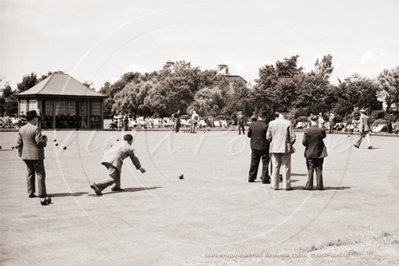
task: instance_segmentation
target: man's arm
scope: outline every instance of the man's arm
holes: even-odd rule
[[[35,140],[37,145],[42,147],[46,147],[47,143],[47,136],[43,136],[41,133],[41,129],[37,127],[35,130]]]
[[[128,153],[130,158],[132,162],[135,166],[137,170],[139,170],[143,173],[144,173],[147,171],[143,168],[142,168],[139,160],[135,155],[132,149],[131,151],[130,149],[129,153]]]
[[[326,132],[324,129],[321,133],[321,135],[322,139],[326,138]]]
[[[306,131],[305,130],[303,137],[302,144],[306,147],[308,147],[308,135]]]
[[[20,158],[22,154],[23,143],[22,138],[19,131],[18,130],[18,134],[17,147],[19,155]]]
[[[296,141],[296,136],[291,123],[290,124],[290,125],[288,129],[290,137],[291,144],[294,144]]]
[[[252,134],[251,130],[251,127],[250,125],[247,135],[250,139]]]
[[[272,141],[271,126],[270,122],[269,124],[266,135],[267,140],[270,142]]]

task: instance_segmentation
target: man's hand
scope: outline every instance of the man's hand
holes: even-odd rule
[[[142,172],[140,173],[145,173],[147,171],[145,169],[141,167],[139,170]]]

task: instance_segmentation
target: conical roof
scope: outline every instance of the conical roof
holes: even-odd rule
[[[69,75],[65,74],[55,73],[45,79],[30,89],[21,93],[19,93],[15,96],[63,96],[86,97],[93,97],[106,98],[107,96],[97,92],[91,90],[87,87]]]

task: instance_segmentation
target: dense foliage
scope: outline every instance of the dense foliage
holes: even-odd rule
[[[255,80],[255,85],[249,86],[244,79],[237,77],[231,77],[218,74],[216,70],[201,70],[197,67],[192,67],[191,63],[182,61],[166,66],[161,70],[143,74],[136,72],[129,72],[123,75],[114,83],[107,82],[101,87],[100,92],[108,96],[104,104],[104,113],[106,118],[118,114],[127,113],[134,117],[139,116],[151,116],[162,117],[169,116],[179,110],[183,114],[190,113],[194,110],[202,117],[219,117],[234,118],[237,111],[242,110],[246,116],[250,116],[261,108],[267,109],[272,113],[276,107],[283,106],[289,108],[292,118],[296,119],[308,116],[312,113],[316,114],[321,113],[325,115],[329,112],[334,112],[337,121],[343,121],[347,120],[355,107],[366,108],[371,115],[374,110],[382,110],[382,99],[388,104],[388,112],[394,103],[398,104],[399,90],[399,66],[391,70],[386,69],[375,79],[360,76],[356,74],[339,81],[338,85],[330,84],[330,78],[334,69],[331,55],[324,56],[321,60],[317,59],[312,70],[306,72],[298,64],[299,54],[276,62],[274,65],[265,65],[259,68],[259,79]],[[23,77],[22,81],[17,86],[17,90],[13,91],[8,85],[2,89],[1,106],[1,112],[15,113],[16,100],[14,95],[16,91],[21,92],[29,89],[52,73],[39,77],[33,73]],[[86,86],[91,87],[91,83],[86,82]]]

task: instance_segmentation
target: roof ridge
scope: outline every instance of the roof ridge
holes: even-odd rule
[[[71,78],[75,80],[77,82],[81,84],[85,87],[86,90],[94,92],[99,94],[102,95],[102,94],[94,90],[92,90],[81,82],[76,79],[70,75],[69,74],[65,74],[67,75]]]
[[[43,89],[44,91],[44,89],[48,84],[49,82],[55,74],[53,72],[46,82],[42,88],[42,89],[37,92],[37,94],[41,92]],[[37,83],[40,84],[40,83],[41,82]]]

